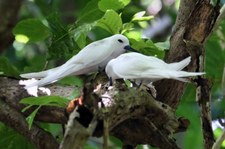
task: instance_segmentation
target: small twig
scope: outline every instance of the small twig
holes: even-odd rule
[[[221,135],[216,141],[213,145],[212,149],[220,149],[221,145],[225,139],[225,129],[223,129],[223,131]]]
[[[46,61],[44,66],[42,70],[44,71],[44,69],[45,71],[49,63],[49,61]]]
[[[199,104],[201,117],[202,127],[204,142],[205,149],[211,149],[215,141],[214,138],[214,136],[211,124],[211,109],[210,105],[211,97],[210,91],[211,93],[211,86],[210,82],[206,79],[202,78],[199,78],[198,81],[197,95],[197,100]]]
[[[104,118],[104,119],[103,123],[104,122],[103,126],[104,124],[103,137],[103,149],[108,149],[108,143],[109,135],[109,131],[108,118]]]

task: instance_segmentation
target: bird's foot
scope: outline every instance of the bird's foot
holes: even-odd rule
[[[157,95],[157,92],[155,88],[155,87],[152,82],[147,85],[147,86],[151,94],[155,99]]]
[[[139,85],[139,89],[146,90],[144,91],[149,91],[151,95],[155,98],[156,98],[157,94],[157,92],[153,84],[152,85],[152,81],[151,83],[147,84],[148,85],[142,84]]]

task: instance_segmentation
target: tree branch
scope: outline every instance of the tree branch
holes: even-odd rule
[[[93,89],[100,84],[105,84],[108,82],[106,75],[100,75],[91,83],[87,83],[86,88],[84,91],[84,104],[92,113],[83,112],[78,122],[87,127],[91,121],[96,112],[96,110],[99,111],[97,115],[98,123],[97,127],[94,132],[94,136],[102,136],[103,132],[102,121],[104,117],[108,118],[110,134],[115,136],[127,143],[132,144],[151,144],[156,146],[177,148],[175,141],[171,138],[173,133],[186,130],[188,126],[174,116],[174,111],[167,105],[156,101],[150,97],[148,92],[134,89],[128,89],[124,83],[119,82],[115,84],[115,91],[112,91],[115,95],[114,99],[116,103],[112,107],[106,108],[110,110],[105,113],[104,108],[98,108],[98,103],[100,98],[103,98],[103,94],[110,91],[104,89],[104,85],[101,87],[98,93],[93,93]],[[19,103],[20,99],[28,96],[25,90],[18,84],[18,80],[4,77],[0,77],[1,84],[0,85],[0,99],[9,105],[17,111],[19,111],[25,106]],[[62,123],[66,123],[67,116],[63,109],[51,107],[43,107],[38,113],[35,120],[50,122]],[[65,96],[65,94],[69,95],[75,90],[70,87],[62,87],[55,85],[51,85],[50,90],[55,94]],[[26,123],[25,119],[23,118],[20,123]],[[0,115],[0,119],[4,119],[5,115]],[[16,129],[14,125],[7,125]],[[50,109],[54,109],[54,112],[51,112]],[[1,110],[5,110],[3,105]],[[160,142],[165,140],[165,143]]]
[[[192,61],[190,65],[187,69],[190,71],[197,71],[204,72],[204,63],[205,51],[203,45],[210,34],[213,30],[216,21],[219,14],[220,7],[218,2],[215,7],[211,5],[209,0],[197,0],[199,1],[191,0],[182,0],[180,6],[179,11],[176,22],[174,32],[170,40],[171,44],[170,51],[165,59],[170,62],[177,61],[178,59],[182,59],[190,54],[192,57]],[[211,86],[208,80],[200,77],[196,81],[199,87],[199,93],[198,101],[201,111],[201,116],[203,133],[205,145],[205,148],[208,149],[212,147],[214,141],[212,128],[211,127],[210,95]],[[176,81],[168,80],[164,80],[156,83],[156,87],[158,94],[157,99],[166,103],[175,109],[179,104],[179,100],[184,90],[185,84]]]
[[[32,126],[30,130],[29,131],[28,124],[25,118],[22,114],[11,107],[1,99],[0,100],[0,121],[1,121],[8,126],[12,127],[14,129],[18,132],[23,135],[27,138],[33,143],[35,144],[37,148],[42,149],[58,149],[59,145],[54,137],[51,136],[51,134],[45,131],[34,124]]]
[[[13,108],[20,112],[25,106],[25,105],[19,103],[20,100],[26,97],[30,97],[29,96],[26,91],[22,86],[17,83],[20,82],[16,79],[9,78],[5,77],[0,77],[0,83],[1,81],[0,88],[0,98]],[[35,120],[44,122],[57,123],[66,124],[67,120],[67,116],[65,110],[65,109],[57,107],[52,107],[48,106],[48,107],[43,106],[45,107],[40,108],[35,118]],[[55,86],[50,86],[50,88],[52,95],[57,95],[64,96],[64,97],[69,95],[73,92],[74,88],[70,87],[65,87],[54,85]],[[36,108],[32,108],[29,110],[28,110],[23,114],[26,116],[27,116]]]

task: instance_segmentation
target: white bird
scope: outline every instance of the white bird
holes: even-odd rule
[[[139,53],[132,52],[130,53],[126,53],[121,55],[116,58],[111,60],[107,65],[105,70],[107,74],[111,81],[112,82],[117,79],[121,79],[138,80],[138,82],[142,82],[146,84],[162,79],[173,79],[185,82],[187,82],[188,81],[184,78],[187,77],[196,76],[206,74],[203,72],[192,72],[180,71],[189,64],[191,60],[191,56],[181,61],[176,63],[172,63],[168,64],[161,60],[155,57],[151,56],[147,56]]]
[[[117,57],[122,54],[128,50],[132,51],[133,50],[129,45],[129,40],[124,36],[120,34],[117,34],[112,36],[92,43],[83,48],[78,54],[74,56],[70,59],[64,64],[58,67],[44,71],[32,73],[23,74],[19,75],[24,78],[34,78],[41,79],[36,82],[26,85],[25,88],[27,89],[31,87],[37,86],[38,87],[46,85],[56,81],[66,76],[72,75],[76,75],[87,74],[89,73],[98,71],[100,69],[104,69],[107,63],[112,59]]]

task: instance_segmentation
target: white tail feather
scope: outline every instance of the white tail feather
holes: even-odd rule
[[[47,76],[48,72],[49,71],[41,71],[43,72],[31,73],[21,74],[20,76],[23,78],[42,78]]]
[[[191,61],[191,57],[190,56],[188,57],[183,60],[179,62],[174,63],[170,63],[169,66],[171,69],[172,70],[181,70],[187,66],[190,62]]]
[[[144,72],[141,75],[142,78],[150,78],[148,79],[153,80],[157,81],[155,80],[166,79],[173,79],[185,82],[188,82],[188,80],[184,78],[186,77],[190,77],[197,76],[205,74],[204,72],[187,72],[183,71],[167,70],[152,70]]]

